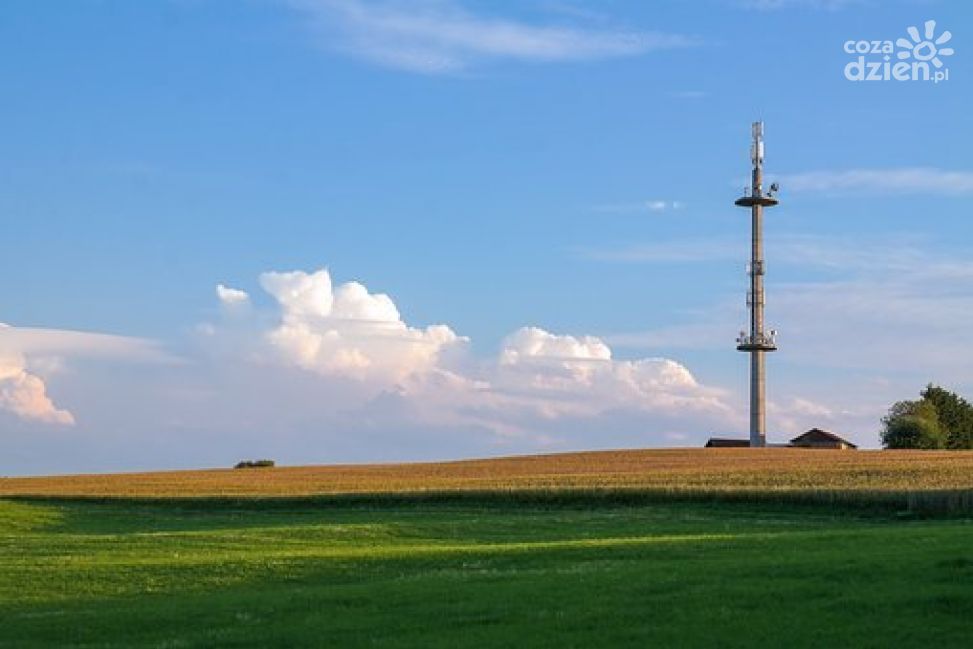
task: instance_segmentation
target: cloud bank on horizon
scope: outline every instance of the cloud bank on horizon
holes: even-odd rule
[[[555,334],[535,326],[521,327],[504,338],[496,355],[482,359],[471,354],[469,340],[444,323],[418,327],[405,322],[392,298],[354,281],[334,284],[328,269],[313,271],[265,272],[259,276],[259,285],[272,302],[271,309],[257,308],[248,292],[219,283],[214,289],[221,317],[198,328],[197,347],[176,358],[148,341],[96,334],[6,327],[0,334],[0,411],[42,428],[75,427],[74,435],[99,435],[85,421],[98,406],[76,399],[70,410],[51,397],[45,381],[56,376],[63,390],[89,381],[74,361],[92,357],[105,367],[131,362],[168,366],[168,378],[161,384],[137,385],[104,371],[97,375],[103,397],[131,404],[134,412],[116,415],[115,422],[136,436],[176,440],[179,431],[165,430],[165,419],[175,417],[179,428],[203,431],[224,421],[264,429],[271,439],[280,422],[296,415],[303,419],[302,433],[313,447],[313,423],[326,429],[340,425],[350,439],[376,420],[392,435],[429,428],[443,435],[475,435],[469,442],[482,453],[493,446],[527,450],[557,447],[574,432],[599,429],[599,421],[623,422],[642,444],[676,444],[701,430],[743,420],[729,404],[726,391],[701,384],[684,364],[663,357],[616,360],[608,344],[596,336]],[[292,386],[289,395],[278,396],[283,376]],[[618,438],[602,432],[606,444]],[[217,378],[197,379],[200,372]],[[250,400],[245,415],[240,404]],[[262,395],[256,403],[248,394]]]
[[[218,339],[242,327],[249,332],[235,347],[220,346],[225,352],[307,372],[309,381],[316,375],[331,380],[349,381],[370,398],[392,393],[420,408],[439,423],[471,423],[504,436],[532,436],[538,420],[549,422],[563,418],[593,418],[612,410],[638,413],[646,419],[646,432],[653,435],[652,414],[691,413],[714,420],[734,416],[723,391],[700,385],[686,366],[664,357],[616,361],[607,343],[594,336],[557,335],[535,326],[522,327],[505,338],[496,357],[484,359],[472,357],[467,339],[443,323],[420,328],[406,324],[392,299],[386,294],[370,292],[362,283],[352,281],[335,286],[328,270],[313,271],[265,272],[259,278],[260,287],[274,300],[273,325],[260,325],[267,320],[254,313],[205,328],[207,337]],[[250,298],[241,290],[219,286],[216,293],[225,308]]]

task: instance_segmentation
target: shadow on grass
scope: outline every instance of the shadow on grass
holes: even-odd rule
[[[862,514],[932,516],[973,514],[973,489],[910,491],[878,490],[780,489],[646,488],[559,488],[431,490],[404,492],[370,492],[310,495],[306,496],[203,496],[199,497],[143,496],[78,496],[20,495],[0,496],[0,501],[47,503],[75,503],[144,506],[162,506],[190,511],[199,510],[280,511],[284,510],[404,508],[432,506],[462,506],[505,509],[514,507],[588,509],[607,507],[688,504],[722,506],[730,505],[832,513],[836,515],[858,515]]]
[[[691,517],[749,520],[795,520],[808,524],[840,518],[876,521],[890,521],[949,516],[968,517],[973,510],[973,491],[913,493],[881,492],[775,491],[711,491],[623,489],[534,489],[530,490],[436,491],[405,493],[341,494],[292,497],[85,497],[13,496],[0,498],[8,507],[33,508],[33,512],[21,509],[20,519],[0,509],[0,524],[10,517],[5,527],[17,530],[17,520],[33,529],[78,534],[121,534],[312,526],[354,522],[364,514],[373,520],[375,512],[382,512],[381,522],[406,527],[416,515],[433,513],[458,519],[478,513],[501,512],[506,516],[529,518],[543,511],[604,511],[634,509],[656,511],[658,520]]]

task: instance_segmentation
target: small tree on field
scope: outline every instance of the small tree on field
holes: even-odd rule
[[[940,423],[935,405],[930,401],[924,399],[916,401],[901,401],[894,404],[883,419],[883,427],[881,438],[883,446],[890,449],[936,449],[945,447],[946,436]]]

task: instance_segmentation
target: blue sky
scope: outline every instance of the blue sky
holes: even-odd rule
[[[0,278],[0,320],[10,325],[0,383],[0,473],[226,464],[262,452],[289,462],[391,460],[614,446],[696,445],[710,433],[744,429],[746,361],[732,346],[744,318],[747,215],[732,204],[747,179],[749,122],[766,121],[768,173],[782,182],[782,205],[767,216],[768,320],[781,330],[781,351],[769,360],[772,438],[819,425],[875,446],[878,419],[891,401],[911,397],[929,380],[973,395],[968,309],[973,303],[969,213],[973,188],[969,29],[973,11],[967,2],[774,1],[610,2],[423,0],[372,2],[350,0],[113,2],[80,0],[60,3],[7,2],[0,21],[3,145],[0,150],[0,212],[5,222]],[[308,311],[261,286],[261,273],[326,269],[336,287],[357,280],[370,292],[350,310],[379,308],[370,296],[387,293],[412,346],[430,325],[444,324],[463,341],[460,361],[436,338],[448,362],[372,348],[366,335],[318,314],[300,325],[315,336],[333,331],[354,342],[310,354],[273,336]],[[947,82],[848,81],[846,40],[896,40],[929,19],[952,33]],[[613,400],[641,358],[671,360],[692,374],[692,385],[645,374],[628,400]],[[471,400],[447,418],[429,373],[471,381],[491,402]],[[590,375],[571,353],[606,361],[593,339],[611,348],[612,368]],[[333,364],[353,351],[372,368],[357,375]],[[217,298],[217,283],[247,293],[237,305]],[[241,395],[254,395],[254,412],[237,413]],[[345,390],[355,393],[359,417],[348,414]],[[534,337],[511,338],[521,327],[537,327]]]

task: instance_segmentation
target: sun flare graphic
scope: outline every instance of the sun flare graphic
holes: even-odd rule
[[[910,26],[907,31],[911,39],[899,38],[896,43],[901,49],[897,55],[899,59],[906,59],[912,57],[919,62],[930,61],[938,69],[944,65],[939,56],[951,56],[955,51],[950,47],[942,48],[938,47],[948,42],[952,37],[951,32],[947,31],[942,32],[939,37],[934,40],[936,23],[934,20],[929,20],[924,23],[924,35],[920,37],[919,29],[915,26]]]

